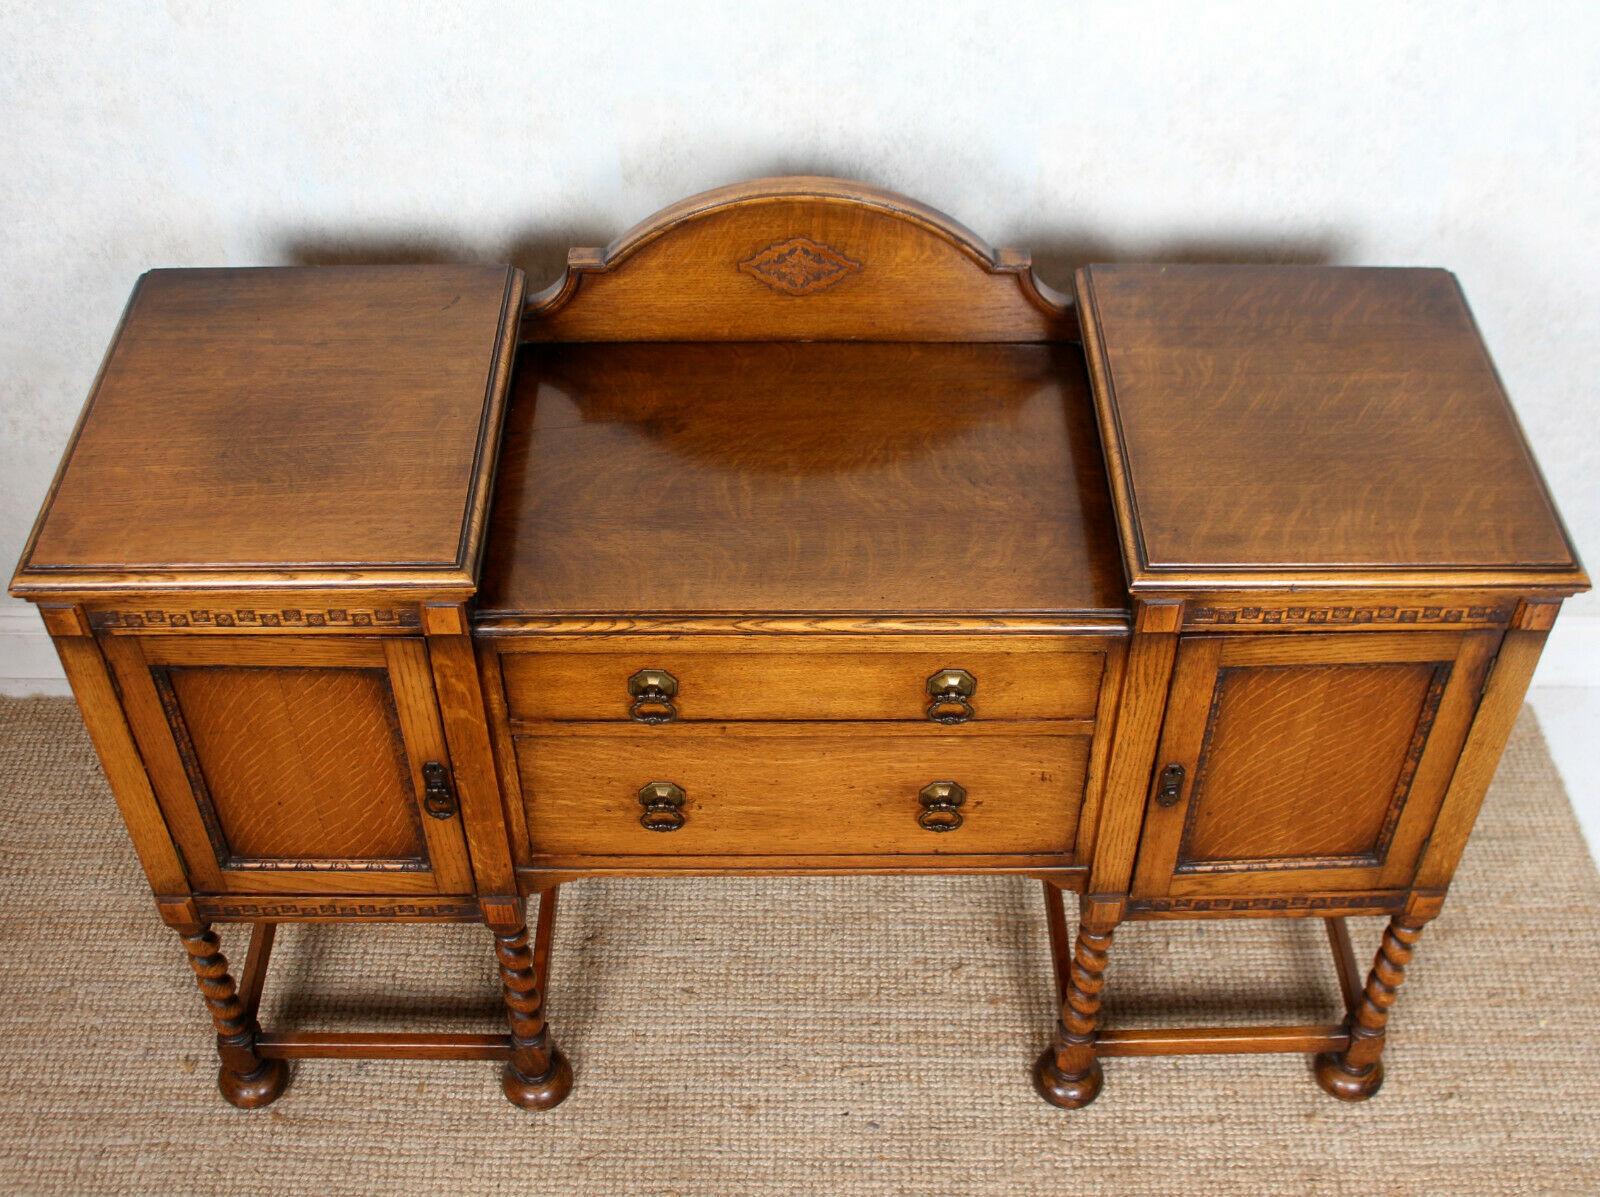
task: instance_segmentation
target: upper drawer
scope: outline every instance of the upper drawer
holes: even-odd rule
[[[574,651],[505,651],[500,657],[509,713],[513,720],[638,721],[844,720],[927,721],[939,691],[950,691],[933,711],[944,722],[1094,718],[1109,642],[1102,637],[1012,638],[1014,645],[997,636],[978,643],[968,637],[947,647],[925,639],[887,650],[877,643],[800,652],[794,643],[710,649],[700,644],[641,640]],[[929,680],[962,670],[944,686]]]

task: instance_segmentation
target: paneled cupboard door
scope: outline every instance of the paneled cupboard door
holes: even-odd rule
[[[162,810],[197,891],[224,893],[458,894],[472,892],[472,880],[450,764],[424,643],[418,638],[206,636],[109,636],[102,642]]]
[[[1134,898],[1165,899],[1273,892],[1345,892],[1408,887],[1444,796],[1501,633],[1492,631],[1185,636],[1180,643],[1134,881]]]

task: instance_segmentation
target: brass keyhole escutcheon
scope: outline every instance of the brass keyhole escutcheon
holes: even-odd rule
[[[641,826],[650,831],[661,832],[676,831],[685,825],[687,819],[682,809],[686,800],[685,791],[679,786],[669,781],[656,781],[647,784],[638,791],[638,801],[644,809],[639,820]]]
[[[1159,776],[1156,797],[1157,805],[1166,808],[1175,805],[1180,799],[1186,772],[1183,764],[1171,763],[1164,767]]]
[[[958,808],[966,802],[967,792],[959,783],[948,781],[932,782],[920,791],[918,799],[921,810],[917,818],[918,825],[931,832],[951,832],[962,826],[964,817]]]
[[[428,815],[439,820],[449,819],[457,813],[458,805],[447,769],[441,762],[430,761],[423,765],[424,790],[423,797],[423,806]]]
[[[945,669],[927,678],[926,689],[932,700],[927,709],[927,716],[930,720],[945,724],[961,724],[974,717],[975,711],[971,701],[977,686],[977,679],[964,669]]]
[[[678,692],[678,681],[672,674],[664,670],[645,668],[635,673],[628,679],[628,690],[631,697],[630,716],[634,721],[651,724],[667,723],[676,719],[677,711],[673,700]]]

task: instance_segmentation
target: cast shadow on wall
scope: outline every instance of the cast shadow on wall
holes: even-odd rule
[[[1350,261],[1356,247],[1353,240],[1328,231],[1292,236],[1244,231],[1224,236],[1172,236],[1120,241],[1075,228],[1021,222],[1012,236],[995,236],[998,231],[971,224],[960,210],[948,212],[992,245],[1012,247],[1030,252],[1036,273],[1046,284],[1070,294],[1075,269],[1091,262],[1136,262],[1325,265]],[[300,232],[281,243],[281,260],[297,265],[362,265],[466,263],[510,263],[525,271],[530,296],[558,279],[565,268],[569,248],[605,246],[628,227],[607,228],[588,222],[562,221],[532,229],[493,249],[449,231],[420,229],[413,233],[375,237],[356,231]],[[938,207],[939,197],[911,196]],[[634,220],[643,220],[652,213],[640,211]],[[665,197],[658,208],[681,197]]]
[[[570,247],[604,246],[624,229],[608,231],[590,229],[568,234],[527,233],[493,253],[443,236],[419,235],[413,238],[366,238],[358,234],[293,237],[282,246],[282,260],[294,265],[359,265],[472,263],[511,263],[526,272],[530,296],[561,277]],[[1015,247],[1030,251],[1036,272],[1046,284],[1070,294],[1074,270],[1090,262],[1137,262],[1322,265],[1342,262],[1346,243],[1333,236],[1297,239],[1234,237],[1222,239],[1184,238],[1124,244],[1089,237],[1048,235],[1031,242],[1023,238],[1010,239]]]

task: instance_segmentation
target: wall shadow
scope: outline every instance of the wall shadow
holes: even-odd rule
[[[332,230],[322,233],[297,235],[279,244],[281,259],[292,265],[313,266],[338,265],[418,265],[475,263],[515,265],[526,273],[530,296],[561,277],[570,247],[604,246],[623,229],[604,232],[585,226],[560,226],[550,229],[532,230],[497,246],[484,247],[445,234],[420,232],[413,236],[372,237]]]
[[[1170,264],[1327,265],[1345,260],[1353,243],[1336,235],[1291,238],[1243,233],[1227,238],[1186,237],[1181,234],[1156,239],[1121,242],[1088,234],[1065,232],[1017,239],[1018,248],[1030,251],[1036,273],[1049,285],[1070,292],[1075,270],[1090,263],[1147,262]]]
[[[590,225],[559,224],[548,228],[531,229],[500,245],[488,247],[434,232],[378,237],[332,231],[294,236],[279,247],[284,259],[293,265],[368,265],[470,263],[511,263],[526,272],[530,296],[558,279],[565,268],[570,247],[604,246],[626,230],[620,228],[607,230]],[[1069,230],[1006,239],[1017,247],[1031,253],[1037,275],[1054,288],[1071,293],[1075,269],[1090,263],[1126,262],[1325,265],[1347,259],[1353,243],[1336,235],[1291,238],[1243,233],[1227,238],[1170,237],[1124,242]],[[830,173],[812,163],[804,167],[775,160],[767,173]]]

